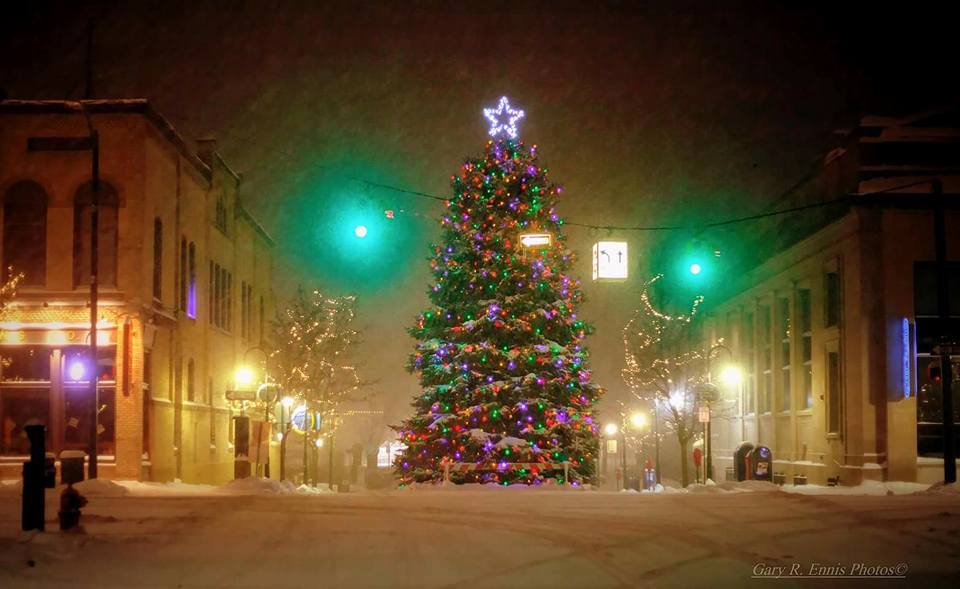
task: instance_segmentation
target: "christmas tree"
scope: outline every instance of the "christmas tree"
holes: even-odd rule
[[[430,265],[435,280],[428,292],[433,307],[421,314],[409,332],[418,342],[407,367],[419,375],[423,391],[413,400],[414,415],[396,428],[407,448],[394,462],[402,483],[442,480],[447,472],[453,482],[539,484],[548,478],[579,485],[592,477],[598,452],[597,428],[592,411],[602,389],[591,382],[583,340],[593,328],[576,316],[582,297],[580,282],[569,274],[575,255],[563,245],[562,222],[554,207],[562,189],[548,180],[547,169],[538,164],[536,145],[529,147],[516,138],[516,123],[524,112],[511,109],[505,96],[497,108],[484,111],[493,124],[483,158],[469,159],[452,179],[453,195],[441,220],[443,242],[433,245]]]

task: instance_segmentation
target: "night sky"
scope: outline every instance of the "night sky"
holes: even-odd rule
[[[243,200],[278,241],[278,295],[299,283],[360,294],[365,354],[378,355],[366,365],[367,377],[381,378],[382,404],[394,422],[404,412],[417,383],[401,368],[413,343],[403,331],[427,300],[426,246],[436,233],[441,203],[370,186],[365,180],[447,197],[450,177],[467,155],[480,153],[487,136],[481,110],[505,94],[526,113],[520,137],[537,145],[554,178],[566,187],[559,211],[567,220],[595,224],[656,225],[713,221],[776,207],[776,197],[805,173],[833,144],[832,131],[852,124],[860,114],[899,114],[941,106],[957,97],[956,48],[947,14],[911,1],[911,15],[884,11],[867,2],[822,3],[666,2],[512,2],[331,3],[203,2],[18,3],[0,16],[0,85],[11,98],[81,99],[87,19],[96,17],[94,98],[148,97],[185,137],[215,136],[226,162],[244,175]],[[622,392],[620,331],[638,291],[639,277],[621,285],[587,285],[584,315],[599,327],[591,341],[597,380],[616,396]],[[570,227],[567,238],[580,255],[580,276],[589,282],[589,246],[594,239],[610,236],[628,239],[640,272],[662,234],[597,231]],[[356,221],[375,225],[359,251],[350,235]],[[395,221],[383,219],[384,208],[398,211]]]

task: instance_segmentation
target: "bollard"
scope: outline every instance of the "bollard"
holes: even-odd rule
[[[27,425],[24,429],[29,439],[31,456],[30,461],[23,463],[22,524],[22,531],[35,530],[44,531],[45,497],[45,465],[46,461],[45,444],[45,427],[41,425]]]

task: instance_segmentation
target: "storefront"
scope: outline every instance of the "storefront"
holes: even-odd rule
[[[24,429],[26,425],[41,424],[47,427],[47,451],[58,454],[64,450],[87,450],[90,437],[92,404],[90,378],[94,373],[89,361],[89,349],[86,344],[89,331],[78,328],[26,326],[20,329],[0,330],[0,456],[2,462],[16,463],[29,454],[29,446]],[[99,407],[97,420],[98,452],[104,462],[112,462],[115,451],[117,337],[115,328],[98,330],[98,360],[96,368]]]

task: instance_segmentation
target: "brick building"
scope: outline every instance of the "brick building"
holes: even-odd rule
[[[26,275],[15,299],[0,318],[0,477],[16,478],[27,449],[23,425],[39,422],[47,425],[49,451],[86,450],[90,429],[90,367],[85,355],[89,332],[90,152],[28,150],[29,137],[87,135],[87,114],[100,136],[100,291],[98,343],[100,475],[104,477],[199,482],[220,482],[232,478],[231,407],[225,398],[234,370],[247,352],[263,343],[265,318],[272,316],[272,240],[239,201],[240,178],[217,154],[212,140],[200,140],[193,150],[146,100],[36,101],[0,101],[0,195],[2,206],[2,266]]]
[[[940,389],[931,352],[938,333],[933,206],[945,204],[947,258],[950,262],[950,336],[960,341],[960,224],[960,109],[949,109],[900,118],[864,117],[825,158],[818,173],[785,206],[828,201],[851,194],[851,200],[777,218],[757,231],[754,251],[773,250],[737,279],[731,295],[712,309],[707,324],[708,343],[724,337],[744,375],[741,385],[724,390],[728,406],[713,419],[714,477],[722,478],[740,441],[766,445],[773,450],[774,471],[790,482],[795,474],[820,484],[837,475],[843,483],[854,484],[864,479],[932,482],[943,479],[943,457]],[[932,178],[942,181],[943,195],[932,194]],[[960,423],[960,403],[955,404],[955,422]],[[960,358],[956,358],[953,378],[957,379]]]

